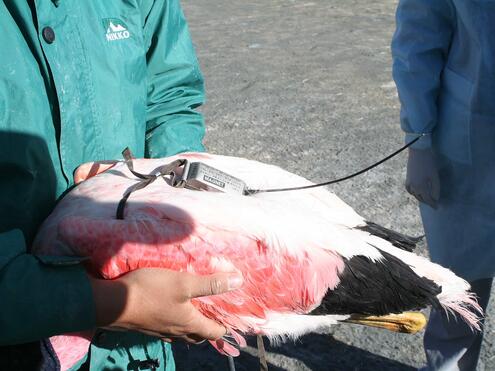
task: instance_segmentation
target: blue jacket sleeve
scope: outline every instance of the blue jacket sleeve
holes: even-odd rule
[[[203,115],[194,109],[204,103],[204,88],[203,79],[191,40],[187,24],[178,0],[168,1],[143,1],[141,9],[143,14],[145,46],[147,47],[147,69],[148,91],[147,116],[146,157],[163,157],[186,151],[203,151],[204,124]]]
[[[455,10],[450,0],[400,0],[396,14],[396,30],[392,41],[393,75],[398,91],[401,107],[401,127],[406,133],[406,142],[416,138],[417,134],[432,132],[437,124],[437,100],[441,84],[441,74],[446,63],[450,45],[455,26]],[[426,135],[412,146],[416,148],[427,148],[431,146],[431,135]]]
[[[93,328],[95,324],[95,313],[91,287],[83,268],[77,259],[44,257],[38,257],[26,253],[24,238],[22,232],[17,230],[0,233],[0,302],[2,303],[0,311],[0,345],[10,345],[28,342],[37,340],[58,334],[83,330]]]

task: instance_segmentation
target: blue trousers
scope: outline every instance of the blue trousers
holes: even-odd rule
[[[424,337],[424,346],[428,365],[420,370],[429,371],[475,371],[479,356],[483,337],[483,332],[473,331],[461,320],[456,320],[452,315],[447,316],[443,310],[432,309]],[[470,282],[472,290],[478,297],[478,301],[483,310],[486,310],[490,296],[493,278],[483,279]]]

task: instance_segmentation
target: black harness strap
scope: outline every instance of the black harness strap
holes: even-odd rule
[[[133,157],[129,148],[126,148],[122,153],[126,165],[131,173],[142,180],[127,189],[122,198],[119,202],[116,213],[116,218],[120,220],[124,220],[124,212],[127,201],[131,194],[134,192],[144,188],[155,181],[158,178],[172,174],[174,170],[183,165],[186,160],[176,160],[169,164],[161,166],[154,170],[152,174],[143,174],[135,171],[133,165]]]

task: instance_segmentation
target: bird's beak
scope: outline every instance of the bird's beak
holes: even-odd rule
[[[343,321],[344,322],[359,324],[368,326],[381,328],[396,332],[414,334],[422,330],[425,326],[427,321],[424,315],[419,312],[405,312],[400,314],[393,314],[382,316],[351,315],[349,318]]]

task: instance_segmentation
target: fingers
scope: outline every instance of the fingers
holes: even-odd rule
[[[201,314],[195,307],[193,310],[193,317],[190,322],[188,327],[189,333],[187,336],[194,342],[197,342],[205,339],[208,340],[215,340],[220,338],[224,336],[228,331],[223,326]]]
[[[407,192],[412,195],[414,196],[411,185],[410,183],[406,182],[405,187]]]
[[[198,345],[203,343],[207,340],[194,335],[183,335],[181,336],[173,336],[161,337],[160,339],[165,342],[170,343],[171,343],[175,340],[182,340],[188,342],[188,343]]]
[[[243,283],[243,279],[241,275],[237,273],[219,273],[208,276],[202,276],[190,275],[188,284],[189,288],[187,297],[188,299],[205,296],[215,295],[219,294],[240,288]]]
[[[427,189],[426,196],[424,202],[434,209],[436,209],[438,205],[439,193],[439,187],[434,187],[433,183],[433,179],[429,178],[427,182]]]
[[[185,291],[186,299],[220,294],[240,288],[243,283],[242,275],[238,273],[219,273],[207,276],[202,276],[190,274],[181,278],[186,280],[186,289]],[[201,314],[190,302],[192,318],[188,321],[187,330],[188,335],[183,340],[194,343],[205,339],[210,340],[215,340],[220,338],[227,333],[225,327]]]
[[[187,277],[188,294],[187,299],[220,294],[240,288],[243,283],[243,278],[241,274],[237,273],[219,273],[207,276],[202,276],[190,274]],[[191,307],[191,319],[188,321],[187,330],[188,335],[183,339],[191,343],[197,343],[203,340],[215,340],[220,338],[226,334],[227,330],[217,322],[206,317],[202,314],[190,303]]]
[[[207,340],[199,336],[192,334],[188,334],[190,335],[184,335],[176,338],[187,342],[189,342],[187,343],[198,345],[203,343]],[[173,336],[171,339],[173,340]]]
[[[418,200],[419,202],[424,203],[434,208],[438,208],[438,203],[440,199],[440,182],[439,171],[437,167],[435,152],[431,149],[414,149],[410,148],[407,166],[406,183],[406,190]]]
[[[191,344],[200,344],[206,341],[207,339],[200,335],[196,334],[196,327],[198,323],[202,323],[201,320],[196,320],[195,323],[190,327],[192,328],[191,333],[184,334],[178,335],[164,334],[154,331],[147,330],[143,329],[134,329],[140,332],[153,337],[158,338],[167,343],[171,343],[175,340],[182,340],[187,342]],[[211,332],[212,336],[217,336],[219,332],[221,335],[216,338],[208,340],[214,340],[222,337],[226,333],[226,329],[219,325],[213,321],[215,325],[222,327],[218,332],[216,328]],[[108,330],[115,331],[128,331],[125,329],[121,329],[113,327]],[[201,315],[200,313],[197,314]]]
[[[124,318],[123,322],[133,324],[133,329],[158,337],[168,342],[176,338],[195,344],[204,340],[215,340],[224,336],[227,332],[226,328],[217,322],[206,317],[194,306],[191,299],[210,295],[220,294],[241,287],[243,282],[242,275],[238,273],[219,273],[207,276],[200,276],[192,274],[157,268],[142,268],[124,275],[120,280],[128,280],[127,285],[134,288],[129,292],[140,293],[135,295],[136,299],[130,301],[138,304],[139,310],[129,312],[129,318]],[[146,297],[159,298],[155,300],[141,300]],[[167,310],[162,310],[165,304]]]
[[[419,186],[417,187],[411,184],[406,184],[406,191],[416,198],[419,202],[424,203],[435,209],[438,207],[438,203],[440,196],[440,190],[439,181],[435,181],[434,179],[425,180],[423,186]]]
[[[419,199],[421,203],[422,202],[435,209],[437,208],[437,201],[432,198],[430,194],[429,193],[424,196],[426,197],[422,197],[421,200],[418,197],[418,201]]]
[[[439,176],[438,175],[431,177],[430,186],[430,192],[431,196],[434,201],[439,201],[440,197],[440,191],[441,189]]]
[[[406,183],[406,187],[407,192],[417,199],[420,202],[425,202],[425,199],[421,191],[416,189],[412,184],[408,183]]]
[[[421,203],[422,203],[426,204],[435,209],[438,207],[438,200],[434,199],[430,193],[431,192],[419,192],[417,193],[413,191],[409,192],[412,196],[413,196]]]

